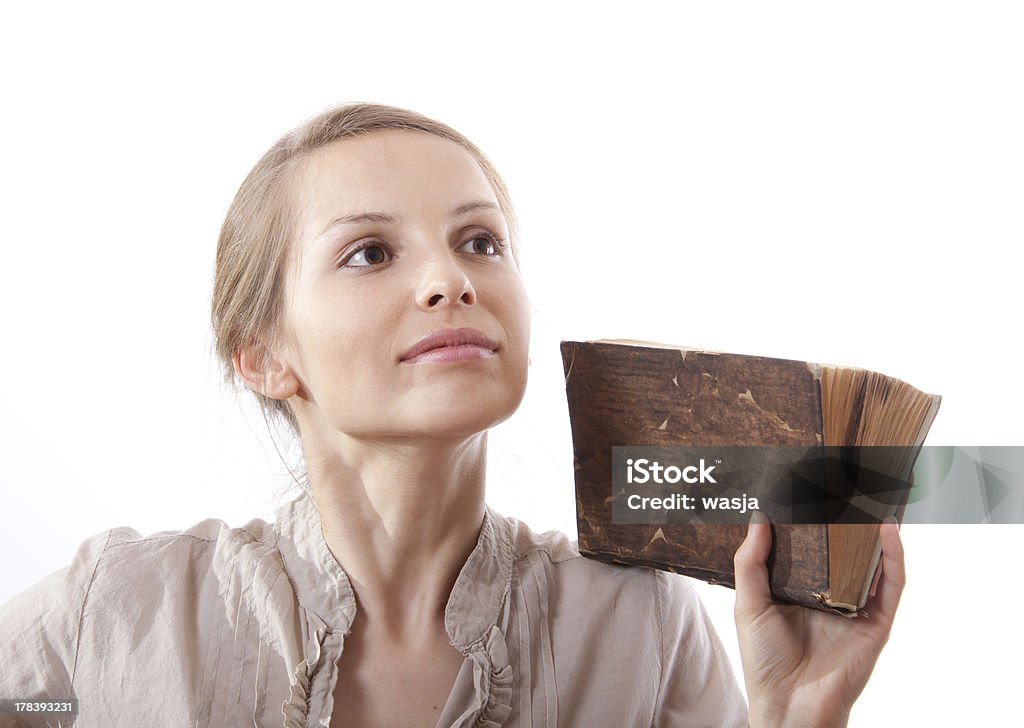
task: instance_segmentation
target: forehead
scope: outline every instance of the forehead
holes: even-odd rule
[[[296,172],[295,185],[303,240],[315,235],[338,216],[356,212],[382,212],[402,217],[445,210],[471,200],[483,199],[498,202],[485,174],[471,154],[457,143],[428,133],[409,130],[380,130],[330,143],[316,150],[303,160]]]

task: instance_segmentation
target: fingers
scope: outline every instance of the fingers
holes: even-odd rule
[[[868,593],[869,597],[875,597],[877,588],[883,569],[884,560],[880,559],[875,570],[870,588]]]
[[[735,615],[737,620],[748,619],[759,614],[772,603],[767,566],[767,561],[772,541],[771,528],[764,514],[759,511],[753,511],[746,537],[734,556],[736,599]]]
[[[882,574],[877,591],[877,605],[874,611],[882,616],[889,622],[893,619],[906,583],[904,552],[898,528],[895,519],[887,518],[880,527],[880,537],[882,552]]]

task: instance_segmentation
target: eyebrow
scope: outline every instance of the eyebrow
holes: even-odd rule
[[[382,212],[362,212],[353,213],[336,218],[323,229],[321,235],[339,225],[368,223],[385,224],[397,224],[398,218]],[[482,209],[502,211],[500,206],[493,202],[481,200],[465,203],[454,208],[448,213],[452,217],[460,217],[475,211]]]

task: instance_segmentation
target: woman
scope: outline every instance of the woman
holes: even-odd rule
[[[269,414],[282,416],[300,439],[308,470],[304,494],[279,509],[274,525],[256,519],[238,529],[211,519],[185,530],[144,537],[129,529],[114,529],[84,542],[73,563],[5,605],[0,612],[0,697],[79,698],[77,725],[494,726],[745,726],[747,709],[716,635],[686,577],[582,559],[563,533],[538,534],[484,505],[487,429],[511,416],[523,398],[528,368],[529,310],[518,267],[515,218],[505,186],[486,158],[458,132],[412,112],[374,104],[353,104],[326,111],[279,141],[246,177],[228,213],[219,242],[212,314],[218,352],[228,377],[239,376]],[[753,524],[736,558],[736,614],[752,725],[843,725],[887,638],[903,585],[902,553],[895,524],[882,525],[883,578],[867,619],[849,620],[771,601],[765,564],[771,539],[767,524]]]

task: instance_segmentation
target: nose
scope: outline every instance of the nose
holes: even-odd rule
[[[431,310],[459,302],[469,305],[475,304],[477,296],[471,281],[465,271],[449,256],[440,256],[423,264],[423,269],[416,294],[417,305],[424,310]]]

